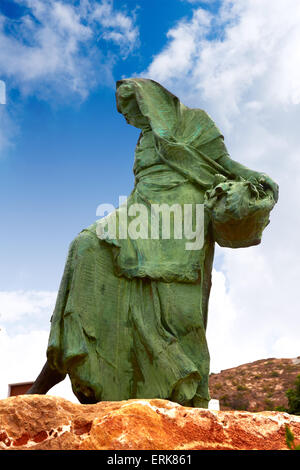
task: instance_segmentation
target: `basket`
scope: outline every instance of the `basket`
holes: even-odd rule
[[[238,180],[231,180],[221,177],[221,182],[205,193],[205,208],[209,213],[211,220],[214,239],[220,246],[225,247],[238,248],[258,245],[261,241],[263,231],[269,223],[269,215],[275,204],[275,202],[272,191],[265,190],[261,184],[257,182],[248,181],[241,178]]]

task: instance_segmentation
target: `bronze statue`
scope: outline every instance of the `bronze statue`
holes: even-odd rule
[[[135,151],[134,171],[135,185],[125,207],[118,208],[113,215],[117,230],[111,237],[100,237],[98,229],[106,224],[109,219],[105,218],[82,231],[71,244],[52,319],[45,367],[28,393],[45,393],[68,373],[75,395],[82,404],[136,398],[158,398],[172,400],[183,405],[206,408],[210,399],[208,387],[209,365],[209,353],[206,340],[206,328],[215,242],[231,248],[246,247],[260,243],[263,230],[269,222],[269,214],[278,198],[278,186],[266,175],[249,169],[231,159],[224,144],[223,137],[211,118],[203,110],[188,108],[175,96],[153,80],[145,79],[128,79],[118,81],[116,95],[118,111],[124,115],[128,123],[142,130]],[[180,209],[191,208],[191,217],[197,217],[196,210],[201,205],[204,209],[202,246],[187,249],[188,235],[178,236],[178,227],[182,229],[173,216],[169,238],[161,237],[161,231],[152,238],[146,230],[143,236],[132,237],[121,235],[121,219],[129,224],[135,217],[126,210],[135,204],[147,208],[164,205]],[[147,230],[151,232],[152,214],[147,219]]]

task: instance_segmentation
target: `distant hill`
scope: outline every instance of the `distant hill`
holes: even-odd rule
[[[289,388],[294,388],[294,383],[297,377],[300,373],[300,356],[293,359],[277,359],[273,358],[260,360],[250,363],[245,364],[210,375],[209,382],[210,392],[211,398],[220,400],[220,410],[228,410],[232,409],[254,411],[273,410],[279,406],[287,407],[288,403],[285,393]]]

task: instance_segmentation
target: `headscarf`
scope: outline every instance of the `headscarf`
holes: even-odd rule
[[[146,119],[150,126],[154,136],[156,150],[164,162],[194,183],[198,184],[204,189],[210,189],[216,173],[226,176],[230,176],[227,170],[215,161],[224,155],[229,155],[224,143],[223,136],[213,121],[206,112],[200,109],[189,108],[181,103],[178,98],[154,80],[140,78],[118,80],[116,94],[117,108],[120,113],[124,114],[124,103],[131,99],[138,113]]]

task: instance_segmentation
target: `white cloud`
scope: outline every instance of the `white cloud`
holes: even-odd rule
[[[153,60],[143,75],[160,82],[178,96],[187,105],[204,109],[211,115],[224,134],[226,143],[232,158],[255,170],[266,172],[278,182],[280,187],[279,203],[271,214],[271,224],[266,228],[261,246],[241,250],[217,249],[219,265],[226,277],[223,281],[215,272],[210,306],[208,334],[213,369],[222,369],[265,357],[279,357],[296,356],[300,354],[299,325],[299,299],[300,257],[298,245],[298,235],[300,227],[300,202],[298,194],[300,183],[299,125],[300,115],[300,4],[292,0],[274,0],[270,6],[269,0],[223,0],[220,9],[215,15],[201,9],[195,3],[191,19],[184,18],[169,32],[167,44]],[[226,279],[228,290],[224,289]]]
[[[50,330],[50,319],[54,308],[56,297],[56,292],[42,291],[0,291],[0,368],[1,372],[0,383],[0,393],[3,393],[3,387],[7,387],[8,383],[34,380],[45,362],[48,337]]]
[[[100,24],[103,29],[102,37],[107,40],[111,40],[120,46],[122,51],[125,56],[139,44],[138,37],[138,28],[134,25],[135,17],[135,11],[131,12],[131,17],[120,11],[116,12],[113,11],[113,5],[111,1],[105,0],[101,4],[97,4],[90,11],[91,19]]]
[[[197,42],[202,41],[209,29],[211,16],[212,15],[201,9],[194,11],[193,17],[191,21],[184,20],[179,22],[179,24],[168,32],[167,35],[169,42],[165,49],[157,56],[155,58],[148,70],[148,75],[156,77],[159,81],[163,81],[169,78],[187,74],[190,72],[194,57],[197,52]]]
[[[138,30],[134,23],[135,18],[113,8],[113,0],[104,0],[100,3],[94,0],[85,0],[76,5],[72,2],[65,2],[54,0],[23,0],[19,2],[29,9],[17,22],[0,14],[0,68],[1,78],[5,78],[10,85],[19,89],[25,94],[35,93],[47,98],[50,90],[55,95],[74,93],[84,99],[97,83],[110,83],[114,53],[112,49],[109,55],[104,52],[104,42],[110,41],[111,46],[117,46],[116,53],[123,58],[136,47],[138,40]]]
[[[8,397],[8,384],[34,381],[40,372],[46,361],[46,353],[50,328],[50,319],[55,303],[57,293],[49,291],[1,291],[0,297],[0,399]],[[47,394],[63,397],[71,401],[79,403],[72,391],[68,376],[64,381],[52,388]]]
[[[8,394],[8,384],[34,381],[40,372],[46,360],[46,350],[49,332],[46,330],[39,330],[27,331],[26,333],[14,335],[9,335],[4,328],[0,328],[0,368],[1,372],[0,379],[0,399],[6,398]],[[73,402],[79,403],[72,391],[68,376],[65,380],[51,389],[47,394],[63,397]]]
[[[1,399],[7,395],[8,384],[22,382],[33,381],[40,371],[46,359],[45,354],[45,345],[47,345],[47,332],[44,330],[38,330],[10,336],[2,326],[0,332],[0,366],[1,370],[0,385],[0,389]]]
[[[53,310],[57,293],[50,291],[0,291],[0,321],[6,323],[11,323],[20,320],[25,316],[31,315],[35,316],[49,314],[49,312]]]
[[[135,12],[129,14],[114,7],[113,0],[83,0],[76,2],[53,0],[19,0],[20,5],[27,8],[19,19],[11,19],[0,13],[0,79],[6,83],[7,93],[6,110],[0,109],[0,151],[12,145],[17,129],[16,121],[18,114],[15,103],[10,100],[10,89],[19,89],[22,98],[32,95],[50,102],[73,100],[77,103],[85,99],[97,85],[110,85],[114,83],[112,72],[116,60],[124,60],[139,44],[139,32],[135,22]]]
[[[218,372],[221,364],[224,369],[232,366],[232,346],[228,344],[229,340],[232,335],[232,329],[237,316],[237,312],[230,296],[228,295],[226,285],[226,278],[223,272],[213,270],[212,283],[212,287],[209,305],[209,312],[207,332],[207,338],[211,359],[211,371]]]
[[[275,0],[270,8],[269,0],[235,0],[224,0],[220,11],[215,16],[200,8],[194,9],[192,19],[184,19],[167,34],[169,41],[163,51],[156,56],[146,72],[167,84],[173,83],[176,88],[180,89],[179,82],[183,83],[181,89],[187,99],[197,96],[216,104],[218,113],[224,112],[223,119],[240,112],[241,99],[246,104],[252,101],[254,95],[258,105],[261,101],[266,106],[277,104],[296,104],[300,103],[299,77],[299,49],[300,33],[299,29],[300,5],[292,0]],[[189,60],[184,68],[180,67],[180,56],[186,52]],[[171,69],[165,66],[171,56],[179,62],[179,69],[174,62]],[[210,25],[209,32],[216,34],[216,39],[209,40],[204,35]],[[185,47],[185,38],[188,33],[193,48]],[[187,80],[194,85],[187,88]],[[177,49],[178,55],[174,54]]]

